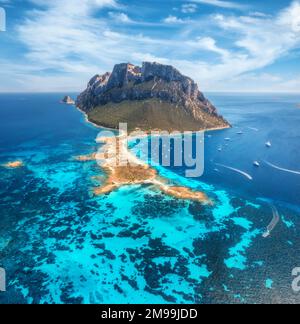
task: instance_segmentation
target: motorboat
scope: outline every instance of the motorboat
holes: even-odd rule
[[[258,161],[254,161],[253,164],[255,167],[260,167],[260,163]]]

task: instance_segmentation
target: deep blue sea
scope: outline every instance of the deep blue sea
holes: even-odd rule
[[[99,148],[95,140],[99,130],[85,121],[84,117],[75,107],[59,104],[62,94],[0,94],[0,267],[5,268],[7,275],[7,292],[0,292],[0,303],[245,303],[300,303],[300,295],[292,291],[292,269],[300,266],[300,234],[300,144],[300,95],[240,94],[211,94],[207,95],[234,127],[230,129],[205,133],[205,175],[198,179],[184,178],[182,170],[158,167],[160,174],[176,184],[203,191],[215,202],[212,206],[166,196],[153,186],[126,186],[106,196],[93,196],[93,189],[103,178],[103,172],[95,162],[76,162],[73,157],[94,152]],[[271,206],[276,206],[281,219],[268,238],[262,236],[273,217]],[[21,159],[24,163],[24,168],[6,169],[2,164]],[[252,166],[255,159],[261,163],[259,168]],[[266,148],[266,141],[272,142],[272,147]],[[240,173],[247,173],[253,180]]]

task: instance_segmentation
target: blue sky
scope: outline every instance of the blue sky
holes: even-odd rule
[[[7,19],[7,32],[0,32],[0,92],[19,92],[80,91],[94,74],[110,71],[116,63],[125,62],[139,64],[143,61],[155,61],[173,65],[185,74],[196,80],[203,91],[290,92],[300,92],[300,0],[230,0],[90,0],[0,0],[0,7],[5,8]]]

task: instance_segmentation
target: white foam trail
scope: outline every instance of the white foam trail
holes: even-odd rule
[[[217,163],[215,164],[222,167],[223,167],[230,170],[238,173],[246,177],[247,179],[252,180],[253,180],[253,177],[247,173],[241,170],[227,166]]]
[[[258,132],[259,130],[259,129],[252,127],[248,127],[248,129]]]
[[[275,169],[286,172],[294,174],[300,175],[300,171],[297,171],[284,168],[277,166],[267,161],[264,161],[266,164]]]
[[[269,237],[276,226],[279,222],[280,220],[280,216],[278,212],[278,211],[275,206],[271,206],[272,208],[272,210],[273,218],[271,222],[267,227],[267,230],[264,234],[263,232],[263,237],[265,238]]]

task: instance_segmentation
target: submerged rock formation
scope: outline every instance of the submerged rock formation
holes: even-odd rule
[[[146,131],[156,130],[175,131],[196,131],[214,128],[223,128],[230,127],[229,123],[221,116],[217,112],[216,108],[209,102],[199,90],[197,84],[191,79],[181,74],[178,70],[171,66],[154,63],[144,62],[141,67],[125,63],[116,65],[111,73],[106,73],[102,75],[95,75],[89,82],[86,90],[77,97],[76,106],[87,114],[89,120],[99,125],[111,128],[118,128],[120,122],[128,124],[129,131],[140,129]]]

